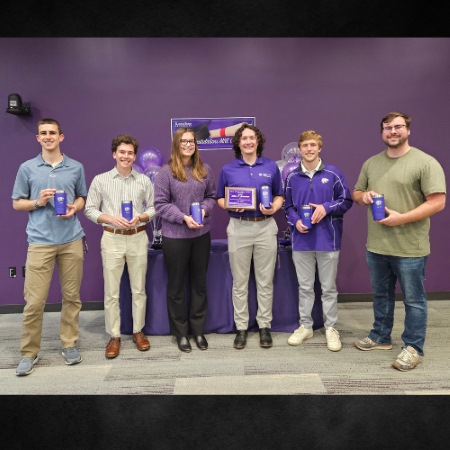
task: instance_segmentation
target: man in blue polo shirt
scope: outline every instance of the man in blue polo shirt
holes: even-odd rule
[[[23,315],[20,349],[22,357],[15,374],[22,377],[31,373],[41,347],[42,325],[44,310],[55,265],[57,262],[62,294],[62,304],[60,326],[60,336],[63,356],[66,364],[71,365],[81,362],[82,358],[75,345],[79,337],[79,313],[81,308],[80,289],[83,271],[83,242],[84,232],[76,214],[83,209],[87,192],[83,165],[60,152],[60,144],[64,139],[60,125],[56,120],[48,118],[38,121],[36,138],[43,150],[36,157],[21,164],[16,177],[12,195],[14,210],[29,211],[27,231],[29,245],[26,262],[26,272],[24,290],[25,305]],[[55,215],[54,196],[57,190],[64,190],[67,195],[67,214]]]
[[[249,319],[248,302],[248,285],[252,256],[253,260],[257,289],[257,298],[258,308],[256,318],[259,329],[261,347],[268,348],[273,344],[270,332],[272,317],[273,281],[277,252],[277,239],[278,227],[272,216],[283,205],[283,191],[279,169],[275,162],[262,156],[265,138],[257,127],[245,123],[236,132],[232,140],[236,159],[223,167],[220,173],[217,192],[217,202],[220,207],[229,211],[230,220],[227,229],[229,259],[233,279],[232,296],[234,311],[234,319],[237,331],[234,343],[236,350],[246,347],[247,332]],[[229,208],[225,196],[225,187],[256,188],[256,209],[240,208]],[[268,185],[273,198],[269,209],[262,205],[259,192],[263,185]]]

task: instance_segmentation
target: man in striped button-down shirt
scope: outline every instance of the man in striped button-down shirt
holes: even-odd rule
[[[148,236],[146,232],[146,225],[155,214],[153,203],[153,187],[149,177],[134,170],[132,166],[136,158],[139,143],[130,135],[119,135],[112,140],[112,153],[117,165],[110,171],[95,176],[90,186],[85,207],[85,214],[88,219],[103,226],[104,233],[101,239],[101,248],[104,282],[104,303],[106,332],[111,336],[104,355],[109,359],[117,357],[120,351],[120,307],[119,300],[120,282],[125,262],[127,262],[132,295],[133,340],[138,350],[145,351],[150,348],[150,343],[142,332],[145,322],[146,305],[147,301],[145,287],[147,263]],[[122,201],[132,201],[132,212],[130,220],[122,216]]]

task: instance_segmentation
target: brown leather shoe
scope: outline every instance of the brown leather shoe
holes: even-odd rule
[[[106,348],[105,353],[105,357],[109,359],[115,358],[119,355],[120,351],[120,344],[121,340],[120,336],[115,338],[111,338]]]
[[[142,332],[138,332],[133,334],[133,341],[135,344],[138,350],[142,351],[146,351],[150,349],[150,342]]]

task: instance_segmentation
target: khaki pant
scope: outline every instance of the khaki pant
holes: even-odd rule
[[[133,235],[123,235],[115,234],[104,231],[101,240],[101,247],[104,283],[104,304],[106,332],[112,337],[120,337],[121,322],[119,296],[121,279],[126,261],[129,275],[132,298],[133,333],[140,332],[145,325],[146,305],[147,299],[145,285],[148,260],[148,247],[149,239],[145,230]]]
[[[62,304],[60,324],[60,336],[62,348],[74,347],[79,337],[79,313],[81,309],[80,289],[83,272],[83,264],[84,256],[83,252],[82,239],[70,243],[53,245],[29,244],[26,265],[26,272],[24,288],[24,296],[26,303],[23,313],[22,331],[20,349],[23,356],[32,357],[38,354],[41,346],[42,326],[44,310],[56,260],[62,292]]]
[[[272,218],[257,222],[242,221],[231,217],[227,230],[229,259],[233,279],[232,296],[234,311],[234,319],[237,330],[247,330],[249,321],[248,298],[248,286],[252,257],[254,266],[258,306],[256,318],[259,328],[270,328],[272,319],[273,287],[273,282],[278,246],[277,238],[278,228],[276,221]]]

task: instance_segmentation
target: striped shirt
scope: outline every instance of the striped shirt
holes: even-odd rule
[[[90,186],[88,193],[84,212],[86,217],[93,222],[97,223],[98,217],[103,214],[106,214],[117,217],[122,215],[121,208],[122,201],[132,201],[133,211],[132,217],[145,213],[148,214],[150,221],[155,216],[153,187],[149,178],[145,175],[132,170],[129,176],[126,177],[120,174],[115,167],[112,170],[95,176]],[[145,223],[139,222],[137,226]],[[105,226],[108,224],[101,224]]]

